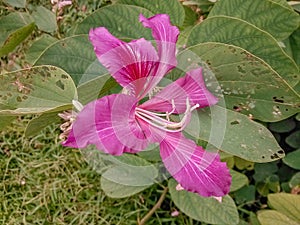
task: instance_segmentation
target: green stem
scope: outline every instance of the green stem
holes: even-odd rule
[[[161,195],[158,201],[157,202],[149,212],[140,220],[138,218],[138,225],[144,225],[151,217],[158,208],[160,208],[161,205],[165,198],[168,191],[168,189],[169,188],[165,187],[162,194]]]

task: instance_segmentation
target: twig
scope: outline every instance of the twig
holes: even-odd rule
[[[138,218],[138,225],[144,225],[151,217],[158,208],[160,208],[161,205],[165,198],[168,191],[168,189],[169,188],[165,187],[162,194],[161,195],[158,201],[157,202],[149,212],[140,220]]]

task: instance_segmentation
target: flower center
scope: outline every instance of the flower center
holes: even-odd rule
[[[137,107],[136,106],[135,114],[136,116],[151,125],[164,131],[171,132],[179,132],[183,130],[187,125],[189,122],[190,117],[192,111],[200,106],[201,105],[197,104],[191,107],[188,97],[186,100],[186,109],[182,118],[179,122],[174,122],[170,120],[170,115],[172,115],[175,111],[176,110],[174,100],[172,100],[172,110],[171,112],[161,113],[157,113],[153,112]]]

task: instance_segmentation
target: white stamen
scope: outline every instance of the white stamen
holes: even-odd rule
[[[80,102],[76,100],[72,100],[72,103],[74,107],[75,107],[78,112],[80,112],[84,107]]]
[[[135,113],[136,116],[141,119],[155,127],[168,132],[178,132],[183,130],[186,126],[188,122],[188,119],[190,115],[193,110],[199,107],[199,104],[197,104],[192,107],[191,108],[189,100],[187,97],[186,102],[186,110],[183,117],[180,122],[176,122],[170,121],[170,118],[168,117],[176,111],[174,100],[172,98],[172,110],[171,112],[161,113],[157,113],[153,112],[137,107]],[[161,117],[166,117],[166,120],[165,118]]]

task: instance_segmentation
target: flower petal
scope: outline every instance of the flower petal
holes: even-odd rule
[[[72,130],[67,140],[62,145],[73,147],[83,148],[90,144],[95,144],[98,149],[113,155],[120,155],[125,152],[129,152],[134,153],[142,150],[147,147],[148,143],[145,133],[135,118],[135,108],[137,103],[137,99],[131,96],[120,94],[114,94],[102,98],[87,104],[84,108],[78,115],[73,125]]]
[[[219,154],[206,151],[204,151],[202,147],[198,146],[192,141],[185,138],[181,133],[173,133],[167,135],[165,139],[160,144],[160,153],[165,166],[170,173],[179,183],[185,190],[195,192],[205,197],[215,196],[216,197],[220,197],[225,195],[230,191],[231,177],[228,168],[226,167],[226,163],[220,162]]]
[[[108,70],[120,85],[127,89],[129,93],[139,98],[144,97],[152,86],[153,81],[156,85],[161,78],[157,78],[156,75],[159,59],[155,49],[150,42],[142,38],[142,39],[135,40],[128,43],[119,40],[109,33],[107,29],[102,27],[90,30],[89,37],[94,47],[95,52],[99,60]]]
[[[138,107],[150,110],[162,112],[171,112],[173,108],[172,101],[174,101],[175,105],[175,113],[181,113],[185,112],[186,108],[186,99],[188,98],[192,106],[199,104],[201,108],[209,106],[217,103],[217,98],[209,92],[205,85],[202,75],[202,68],[198,68],[188,72],[184,77],[180,78],[167,86],[155,96]]]
[[[165,14],[158,14],[150,18],[146,18],[141,14],[139,19],[142,23],[144,27],[151,28],[153,37],[156,41],[157,48],[160,61],[160,64],[157,75],[163,77],[166,73],[177,65],[176,54],[176,44],[179,34],[179,30],[176,26],[172,26],[170,20],[169,15]]]

